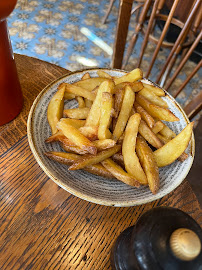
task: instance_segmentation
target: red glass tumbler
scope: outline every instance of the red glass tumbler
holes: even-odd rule
[[[16,4],[17,0],[8,0],[6,1],[0,1],[0,126],[9,122],[15,118],[19,114],[22,109],[23,103],[23,98],[19,81],[18,77],[15,63],[9,35],[8,30],[7,23],[6,19],[13,10]]]

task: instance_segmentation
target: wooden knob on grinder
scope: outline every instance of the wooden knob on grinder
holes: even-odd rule
[[[189,229],[184,228],[180,228],[180,229],[175,230],[172,234],[170,238],[170,246],[173,253],[177,258],[185,261],[189,261],[194,259],[200,254],[201,248],[201,242],[197,234],[191,230]]]

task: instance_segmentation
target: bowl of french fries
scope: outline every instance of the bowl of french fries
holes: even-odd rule
[[[161,198],[174,190],[184,180],[190,169],[193,162],[195,148],[193,130],[193,123],[190,122],[185,113],[175,99],[164,90],[149,80],[144,78],[142,70],[138,68],[128,72],[112,69],[92,69],[74,72],[66,75],[50,84],[38,95],[31,108],[28,119],[28,138],[31,149],[38,163],[44,171],[54,182],[67,191],[80,198],[95,203],[110,206],[132,206],[147,203]]]

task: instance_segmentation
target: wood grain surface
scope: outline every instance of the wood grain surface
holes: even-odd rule
[[[82,200],[70,194],[56,185],[53,181],[48,178],[36,162],[29,147],[26,134],[26,122],[30,107],[34,99],[43,88],[53,80],[68,72],[62,68],[31,58],[18,55],[16,59],[24,96],[24,108],[20,115],[12,122],[0,128],[0,143],[1,147],[0,166],[0,270],[19,269],[61,269],[111,269],[110,262],[110,251],[115,240],[122,231],[135,223],[142,214],[153,207],[162,206],[171,206],[182,210],[189,214],[202,226],[202,213],[195,195],[186,180],[173,192],[159,200],[151,203],[135,207],[117,208],[98,205]]]

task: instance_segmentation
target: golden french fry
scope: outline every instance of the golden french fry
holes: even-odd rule
[[[158,192],[159,188],[159,171],[153,152],[147,144],[143,138],[137,137],[136,146],[136,150],[138,157],[146,175],[148,182],[149,187],[152,193],[155,194]]]
[[[53,160],[66,165],[70,165],[75,161],[81,158],[79,155],[74,154],[70,153],[58,152],[46,152],[45,155],[49,158]],[[95,175],[96,175],[108,178],[114,178],[114,176],[106,169],[102,165],[98,163],[98,164],[91,165],[84,168],[83,169]]]
[[[66,119],[62,119],[58,122],[57,127],[58,129],[62,131],[65,136],[77,146],[79,146],[81,149],[86,150],[90,153],[94,155],[97,153],[97,149],[90,140],[89,140],[77,129],[73,126],[69,124],[67,124],[64,120]]]
[[[59,140],[63,137],[65,137],[61,131],[57,131],[57,132],[46,139],[45,142],[48,143],[52,142],[61,141]]]
[[[115,85],[116,85],[123,82],[133,82],[139,80],[141,80],[143,76],[143,74],[142,70],[141,70],[138,68],[135,69],[125,75],[121,76],[123,77],[118,77],[114,78],[114,81]]]
[[[82,108],[86,107],[84,99],[80,96],[77,96],[75,97],[78,103],[78,108]]]
[[[146,84],[145,80],[142,80],[142,81],[144,88],[148,89],[149,91],[154,93],[155,95],[160,96],[160,97],[165,96],[165,92],[163,91],[164,90],[158,87],[148,83],[148,81]]]
[[[85,107],[91,108],[91,107],[93,103],[92,101],[85,98]]]
[[[163,123],[159,120],[157,121],[156,122],[153,127],[152,130],[155,134],[159,133],[163,128],[164,127]]]
[[[158,149],[159,148],[163,146],[163,144],[159,138],[157,136],[148,126],[145,122],[144,120],[141,120],[139,127],[139,132],[140,134],[149,144]]]
[[[120,151],[121,147],[120,145],[115,145],[115,146],[106,150],[100,151],[102,152],[97,153],[97,155],[88,155],[84,156],[79,160],[73,163],[69,168],[69,170],[74,170],[81,169],[87,166],[102,162],[104,160],[110,157],[116,153],[116,152]]]
[[[170,164],[176,160],[186,149],[190,140],[192,134],[193,126],[194,123],[192,122],[193,123],[189,123],[178,135],[163,146],[154,152],[154,155],[157,162],[158,167],[161,167],[166,166]]]
[[[111,75],[110,75],[106,72],[102,70],[98,70],[97,73],[99,77],[105,78],[112,79]]]
[[[135,98],[135,94],[132,90],[130,86],[126,86],[123,100],[120,112],[118,118],[115,128],[113,132],[113,140],[117,141],[119,139],[123,132],[127,123],[131,110],[132,109]]]
[[[166,137],[158,133],[157,136],[163,143],[164,144],[168,143],[171,139],[171,138]],[[177,159],[182,162],[188,158],[188,154],[184,152],[177,158]]]
[[[175,131],[174,133],[167,125],[165,125],[162,121],[163,127],[163,128],[160,132],[160,134],[167,138],[171,139],[175,137],[176,137]]]
[[[159,133],[157,133],[156,136],[161,140],[163,144],[165,144],[171,140],[170,138],[164,136]],[[159,146],[159,148],[160,148],[160,147]]]
[[[137,114],[132,115],[129,120],[126,127],[125,134],[122,147],[122,151],[125,167],[127,172],[135,178],[139,183],[144,184],[144,185],[148,183],[147,180],[146,176],[142,168],[138,158],[135,151],[136,143],[136,139],[141,118],[140,114],[136,113]]]
[[[114,117],[117,118],[118,118],[119,113],[121,109],[122,104],[125,92],[125,89],[123,88],[119,88],[121,89],[117,89],[116,93],[115,91],[114,102],[114,107],[115,113]]]
[[[160,120],[171,121],[169,122],[179,121],[179,117],[178,119],[169,109],[161,107],[152,103],[144,97],[138,93],[136,96],[136,100],[151,116]]]
[[[98,131],[98,139],[102,140],[105,139],[110,139],[111,137],[111,133],[108,128],[109,128],[111,117],[111,113],[112,109],[113,99],[112,94],[107,92],[103,92],[102,95],[101,110],[99,126]]]
[[[83,126],[85,127],[81,127],[79,130],[82,134],[90,140],[93,141],[98,139],[98,127],[96,126]]]
[[[86,73],[82,76],[81,80],[90,79],[91,78],[89,73],[88,72]]]
[[[103,92],[107,92],[112,93],[114,87],[114,83],[110,80],[106,81],[105,81],[99,86],[97,94],[95,99],[91,107],[90,111],[86,120],[86,122],[85,126],[97,126],[98,128],[100,117],[101,112],[100,111],[102,99],[102,94]]]
[[[120,152],[116,153],[111,157],[118,165],[119,165],[123,168],[125,169],[125,166],[122,153]]]
[[[81,127],[83,127],[85,124],[85,120],[78,119],[64,118],[64,120],[62,121],[66,122],[66,123],[71,125],[78,129]]]
[[[74,83],[73,85],[86,89],[86,90],[91,92],[93,90],[97,87],[99,87],[101,83],[103,83],[105,81],[112,81],[106,78],[95,77],[97,78],[92,78],[79,81]]]
[[[60,144],[63,149],[67,152],[74,153],[81,155],[88,154],[88,151],[86,150],[84,150],[77,146],[73,145],[66,144],[62,142]]]
[[[70,118],[79,120],[86,119],[88,116],[90,109],[91,108],[83,107],[85,108],[80,108],[66,109],[63,111],[63,115]]]
[[[101,162],[104,167],[114,176],[119,180],[124,183],[131,186],[137,187],[141,186],[140,185],[137,180],[130,175],[122,169],[119,165],[115,163],[112,159],[108,158]]]
[[[134,81],[136,82],[123,82],[116,85],[115,86],[114,90],[115,94],[118,90],[125,88],[126,85],[127,87],[127,85],[131,87],[131,88],[134,92],[138,92],[143,89],[143,85],[142,82],[138,81]]]
[[[67,100],[71,100],[75,98],[76,96],[74,94],[65,92],[64,95],[64,99]]]
[[[57,126],[56,128],[58,122],[62,116],[64,107],[64,99],[65,87],[60,87],[59,89],[54,95],[49,103],[47,111],[47,116],[48,122],[50,126],[53,135],[54,134],[58,131],[58,130]]]
[[[155,105],[161,106],[165,108],[168,108],[168,105],[166,101],[165,101],[160,97],[155,94],[151,91],[146,88],[143,88],[139,93],[147,99],[154,104],[157,104]]]
[[[115,146],[116,142],[114,140],[110,139],[104,139],[102,140],[97,140],[93,141],[93,143],[96,147],[98,151],[104,150]]]
[[[74,94],[74,95],[83,97],[93,101],[95,98],[95,94],[87,90],[86,89],[76,85],[66,83],[62,83],[62,85],[65,85],[65,91],[68,93]],[[81,81],[79,82],[84,82],[88,80],[89,79]]]
[[[142,119],[145,121],[150,128],[153,128],[154,124],[155,126],[155,121],[151,115],[145,110],[135,101],[134,103],[134,107],[136,111],[136,112],[140,114]]]

